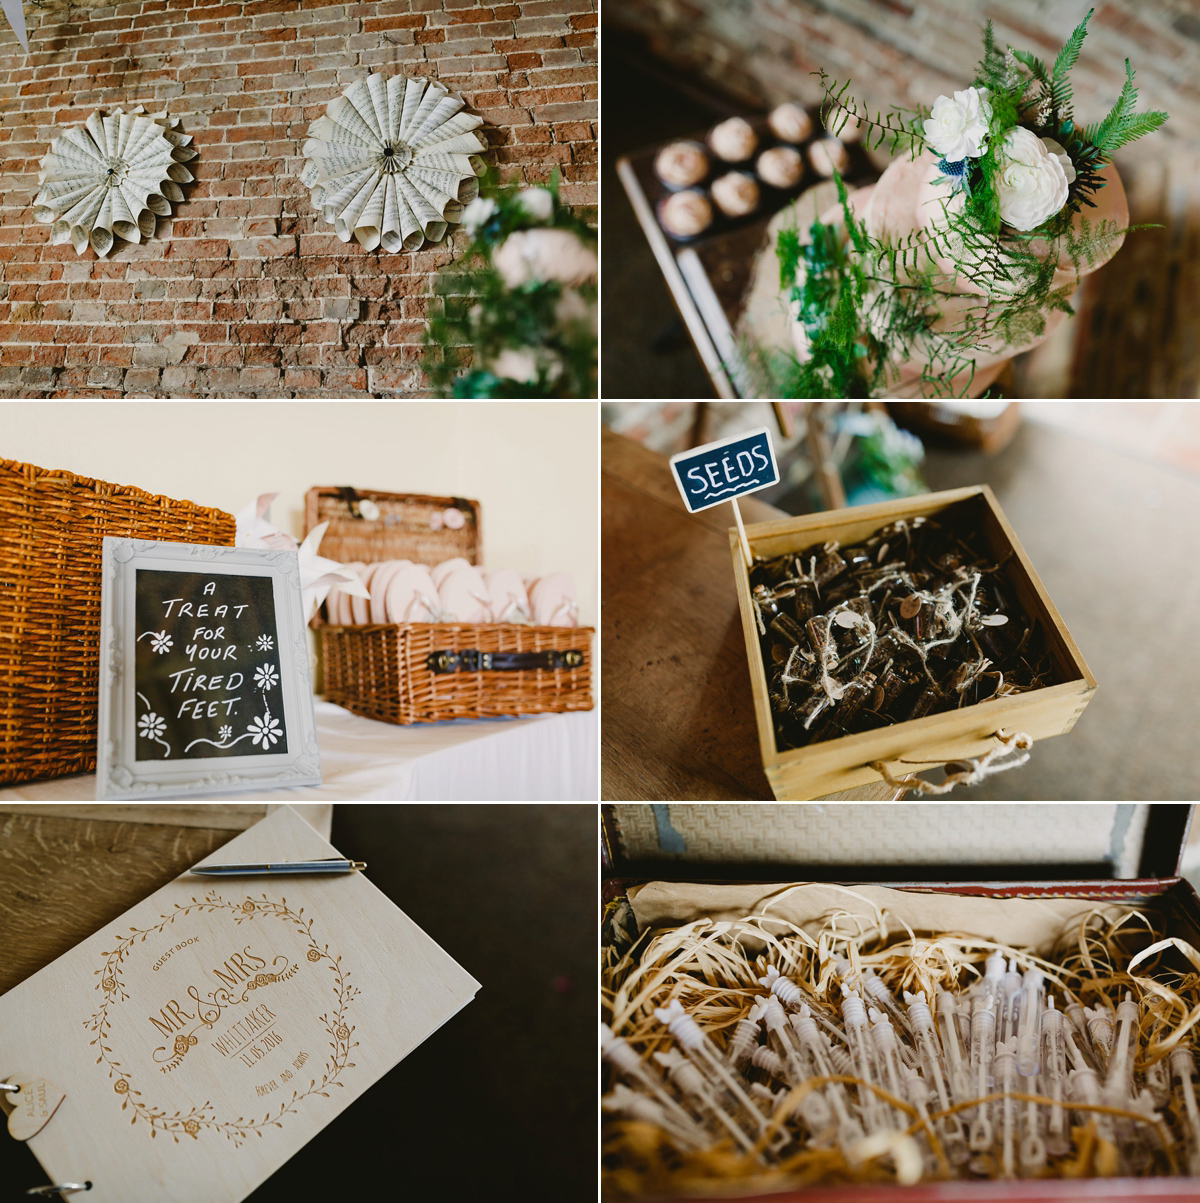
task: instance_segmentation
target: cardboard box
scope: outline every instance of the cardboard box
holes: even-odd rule
[[[1039,621],[1059,683],[1054,685],[788,751],[778,749],[747,570],[736,529],[731,529],[730,541],[748,659],[764,769],[775,796],[782,800],[810,799],[881,780],[869,763],[882,760],[895,776],[982,754],[998,745],[993,737],[998,730],[1027,732],[1035,742],[1070,731],[1096,690],[1097,683],[988,486],[976,486],[888,502],[750,525],[745,528],[752,555],[767,559],[835,539],[844,546],[864,538],[897,519],[936,514],[953,506],[967,508],[981,538],[997,561],[1012,552],[1002,572],[1026,614]]]

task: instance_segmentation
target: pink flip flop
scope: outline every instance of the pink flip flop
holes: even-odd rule
[[[405,560],[390,560],[381,563],[371,582],[370,616],[372,624],[382,624],[390,622],[386,609],[386,593],[390,581],[403,566],[412,562]]]
[[[518,573],[511,569],[500,568],[486,569],[480,570],[486,584],[492,613],[492,622],[530,622],[531,616],[528,596],[525,586]]]
[[[442,577],[438,590],[439,603],[442,610],[455,621],[466,623],[486,623],[492,620],[488,590],[480,571],[464,562]]]
[[[537,580],[530,589],[529,598],[535,624],[541,626],[578,626],[578,610],[574,580],[568,573],[552,573]]]

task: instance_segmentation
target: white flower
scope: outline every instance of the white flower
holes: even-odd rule
[[[462,224],[472,236],[489,220],[496,210],[496,202],[490,198],[477,197],[467,205],[462,216]]]
[[[173,638],[164,631],[152,634],[152,648],[155,653],[166,654],[172,646],[173,642]]]
[[[1018,230],[1033,230],[1061,209],[1067,201],[1069,180],[1058,154],[1065,154],[1057,144],[1041,139],[1030,130],[1018,126],[1007,132],[1001,145],[999,157],[1001,169],[996,179],[996,191],[1001,219]]]
[[[153,712],[142,715],[138,722],[139,734],[152,739],[158,739],[165,730],[165,720]]]
[[[271,688],[278,683],[279,679],[275,666],[270,663],[256,668],[254,678],[256,687],[265,690]]]
[[[232,727],[228,725],[222,725],[219,730],[219,739],[223,742],[228,739],[229,739],[232,734]]]
[[[536,187],[523,189],[517,193],[515,200],[522,210],[534,221],[547,222],[552,218],[554,209],[554,199],[552,194],[548,189]]]
[[[523,383],[532,383],[538,379],[539,371],[548,380],[556,380],[562,373],[562,360],[557,354],[546,348],[535,349],[531,348],[512,349],[506,349],[490,363],[489,369],[494,375]]]
[[[525,383],[533,382],[538,377],[538,364],[536,355],[529,349],[506,349],[490,363],[490,370],[495,376]]]
[[[958,162],[967,157],[977,158],[985,152],[991,109],[985,91],[973,87],[954,93],[953,99],[940,95],[932,106],[930,118],[923,122],[926,141],[933,151],[949,162]]]
[[[273,637],[264,633],[257,638],[257,646],[260,650],[267,651],[273,649]]]
[[[264,717],[255,717],[248,726],[248,731],[252,732],[252,745],[260,745],[265,749],[275,742],[280,739],[279,721],[269,715]]]
[[[578,286],[596,277],[598,266],[595,251],[571,231],[553,228],[518,231],[510,235],[493,252],[493,264],[509,288],[516,288],[530,281],[560,281],[571,286]]]

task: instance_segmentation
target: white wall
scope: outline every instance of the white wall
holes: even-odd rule
[[[269,517],[278,528],[303,536],[304,494],[311,485],[349,485],[383,490],[463,496],[481,501],[484,562],[528,575],[567,570],[576,578],[582,624],[595,625],[598,617],[598,414],[595,402],[338,402],[334,401],[42,402],[0,403],[0,456],[139,488],[235,513],[261,492],[279,492]]]

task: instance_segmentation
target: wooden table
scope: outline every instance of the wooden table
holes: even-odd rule
[[[606,429],[602,433],[602,553],[603,563],[602,642],[601,798],[608,801],[667,800],[774,800],[762,766],[728,540],[734,520],[728,503],[689,516],[672,480],[666,458]],[[751,496],[740,501],[744,522],[770,521],[787,515]],[[904,795],[883,784],[829,796],[836,799],[893,800]]]
[[[0,897],[0,942],[5,954],[0,963],[0,994],[17,985],[266,815],[267,804],[50,805],[0,803],[0,879],[6,887]],[[313,805],[296,808],[328,840],[333,807]]]

